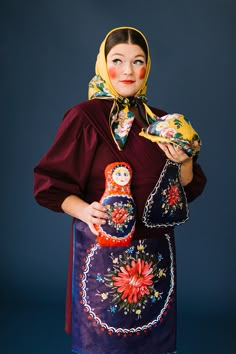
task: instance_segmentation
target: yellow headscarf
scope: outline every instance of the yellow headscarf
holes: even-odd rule
[[[105,55],[105,45],[108,37],[114,32],[118,30],[127,29],[133,30],[137,32],[142,36],[145,41],[147,48],[147,52],[148,54],[146,60],[146,73],[144,79],[143,84],[139,91],[136,94],[136,96],[145,95],[146,93],[146,85],[150,70],[151,65],[151,61],[149,52],[149,48],[148,43],[145,37],[142,32],[141,32],[135,28],[131,27],[119,27],[110,31],[106,36],[102,43],[101,43],[99,52],[97,56],[97,62],[96,60],[95,71],[96,75],[101,76],[106,83],[106,84],[109,90],[113,96],[117,97],[119,96],[118,94],[113,87],[110,81],[107,69],[107,65]]]
[[[95,75],[89,84],[88,96],[89,100],[97,98],[100,99],[109,99],[114,100],[109,119],[113,137],[119,150],[123,149],[134,119],[134,115],[129,109],[130,103],[128,98],[119,96],[119,95],[113,87],[110,80],[107,69],[107,64],[105,54],[105,47],[107,39],[111,33],[121,29],[130,29],[139,33],[143,38],[146,44],[147,48],[146,71],[142,87],[139,90],[135,95],[135,97],[139,98],[144,106],[148,123],[152,123],[157,118],[146,104],[146,85],[150,70],[151,62],[148,43],[144,35],[138,30],[132,27],[119,27],[110,31],[106,36],[102,43],[101,43],[95,67]]]

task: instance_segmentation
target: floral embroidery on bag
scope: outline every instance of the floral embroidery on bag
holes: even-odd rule
[[[181,183],[180,172],[180,164],[175,163],[169,160],[168,159],[157,182],[155,186],[152,191],[148,197],[144,208],[142,220],[146,227],[166,227],[179,225],[185,222],[189,219],[189,212],[187,199],[184,188]]]
[[[176,212],[178,208],[181,209],[183,208],[183,202],[179,187],[178,179],[176,178],[169,178],[169,184],[166,189],[162,190],[161,194],[162,196],[162,204],[161,208],[163,209],[163,215],[168,214],[171,216]]]

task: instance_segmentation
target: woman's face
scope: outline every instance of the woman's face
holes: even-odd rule
[[[134,96],[142,86],[145,77],[146,69],[146,61],[145,54],[141,47],[137,45],[125,43],[114,45],[110,51],[107,56],[107,68],[109,77],[113,87],[119,95],[125,97]]]

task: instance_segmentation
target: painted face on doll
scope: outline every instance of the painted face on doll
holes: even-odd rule
[[[121,185],[119,186],[124,186],[129,183],[131,177],[130,172],[127,167],[122,166],[121,167],[117,167],[112,174],[112,178],[116,184]]]
[[[145,77],[146,71],[146,61],[145,54],[141,47],[133,44],[124,43],[115,45],[110,51],[107,56],[107,68],[109,76],[111,82],[113,87],[119,95],[125,97],[134,96],[138,92],[142,85]]]

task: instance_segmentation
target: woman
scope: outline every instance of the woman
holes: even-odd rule
[[[195,158],[189,157],[183,150],[170,143],[154,143],[139,135],[140,131],[165,115],[165,111],[146,105],[146,85],[150,68],[150,57],[148,44],[145,37],[139,30],[129,27],[120,27],[109,32],[101,44],[96,63],[96,74],[89,84],[89,100],[72,107],[65,115],[52,146],[34,169],[35,178],[34,195],[39,204],[57,212],[65,212],[73,217],[73,225],[71,241],[66,308],[66,333],[72,333],[72,350],[76,353],[141,353],[170,353],[176,351],[176,292],[174,227],[188,219],[187,203],[191,202],[202,193],[206,182],[206,178]],[[136,222],[131,244],[123,246],[101,246],[97,241],[100,227],[108,223],[108,210],[101,201],[105,186],[105,168],[115,162],[125,162],[132,169],[131,191],[136,207]],[[182,194],[180,203],[168,214],[171,206],[162,202],[171,180],[177,181],[174,186]],[[175,221],[170,221],[171,216],[176,209],[181,209],[181,213]],[[147,217],[166,214],[154,224]],[[157,206],[158,198],[165,210],[155,210],[150,205]]]

